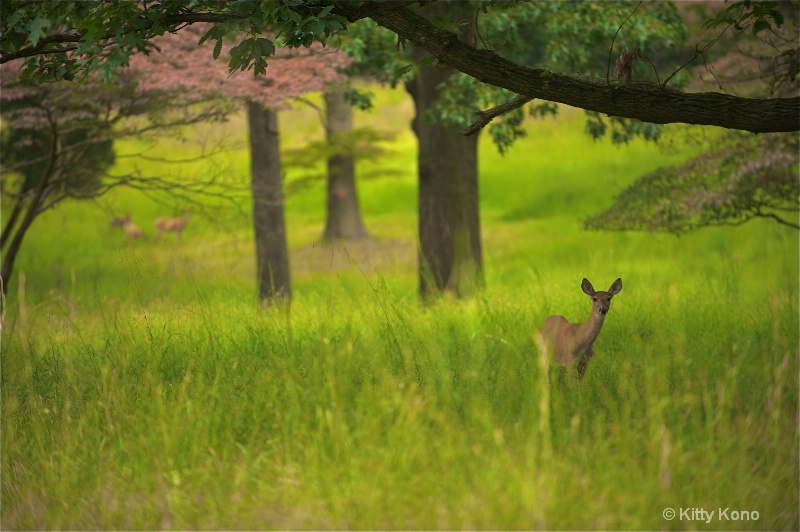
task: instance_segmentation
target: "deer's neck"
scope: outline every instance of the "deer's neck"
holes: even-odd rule
[[[593,309],[589,317],[580,327],[580,343],[584,345],[593,343],[598,336],[604,323],[605,318],[606,317]]]

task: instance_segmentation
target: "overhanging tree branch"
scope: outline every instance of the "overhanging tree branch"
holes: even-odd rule
[[[687,93],[643,81],[608,85],[604,79],[554,73],[547,70],[528,68],[507,60],[488,50],[479,50],[461,41],[450,31],[437,29],[434,25],[409,7],[415,0],[389,0],[358,5],[330,0],[316,4],[295,6],[290,9],[302,17],[313,17],[326,8],[333,6],[333,13],[354,22],[363,18],[369,18],[430,53],[438,60],[480,81],[506,89],[523,96],[561,103],[613,116],[629,118],[657,124],[676,123],[711,125],[760,133],[800,131],[800,97],[767,100],[737,97],[719,93]],[[250,20],[256,29],[269,22],[259,10],[259,3],[249,3],[240,11],[222,9],[218,12],[209,2],[203,2],[196,12],[190,6],[178,13],[170,13],[153,19],[129,13],[121,24],[120,35],[137,35],[144,40],[187,24],[201,22],[220,23],[233,20]],[[63,53],[63,45],[84,41],[87,36],[77,32],[66,31],[43,37],[36,44],[16,49],[4,35],[0,36],[0,63],[34,54],[56,56]],[[99,37],[92,37],[92,43],[102,49],[110,44],[121,46],[117,32],[112,37],[107,31]]]
[[[396,8],[370,12],[369,16],[378,23],[431,53],[435,58],[480,81],[505,88],[523,96],[551,101],[615,116],[630,118],[658,124],[681,123],[718,126],[760,133],[800,131],[800,97],[766,100],[737,97],[719,93],[686,93],[654,83],[640,81],[608,87],[603,79],[574,75],[557,74],[543,69],[528,68],[509,61],[488,50],[478,50],[460,41],[454,33],[438,29],[424,18],[407,8]],[[351,20],[350,8],[344,6],[340,11]],[[355,10],[351,16],[360,16]]]

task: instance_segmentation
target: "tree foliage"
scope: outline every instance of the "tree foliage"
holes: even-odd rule
[[[138,53],[148,54],[158,49],[155,38],[199,22],[212,22],[200,37],[200,44],[206,41],[214,42],[212,57],[218,57],[227,38],[236,34],[238,43],[231,48],[227,65],[231,72],[252,70],[257,74],[263,74],[277,42],[290,48],[309,47],[315,42],[322,42],[332,33],[343,29],[347,21],[339,14],[332,13],[333,5],[305,8],[300,0],[257,2],[220,2],[216,0],[170,1],[147,4],[132,0],[88,2],[33,2],[10,0],[1,6],[3,63],[10,59],[23,58],[25,76],[41,81],[72,79],[78,74],[84,76],[92,72],[100,72],[103,79],[109,80],[118,69],[128,65],[129,58]],[[274,36],[268,39],[264,33]]]
[[[638,17],[621,27],[629,2],[575,2],[569,10],[553,2],[518,2],[497,4],[473,2],[471,17],[458,20],[432,19],[439,29],[454,29],[468,24],[476,29],[476,45],[492,50],[504,58],[526,66],[546,65],[550,69],[605,75],[609,46],[616,31],[621,30],[616,47],[645,47],[661,66],[676,53],[673,49],[686,38],[682,20],[670,3],[660,2],[642,7]],[[361,20],[349,26],[336,44],[356,59],[355,72],[392,85],[410,80],[419,66],[413,62],[405,46],[393,32],[379,26],[373,20]],[[425,116],[427,123],[438,121],[466,132],[476,119],[476,108],[494,108],[514,99],[516,93],[478,81],[460,72],[441,93],[434,107]],[[551,102],[529,98],[492,120],[486,120],[488,132],[501,152],[507,150],[516,139],[525,135],[523,124],[526,115],[536,117],[557,113],[557,107]],[[636,135],[652,138],[658,137],[659,126],[633,120],[590,113],[587,132],[598,138],[610,131],[615,142],[626,142]],[[657,81],[650,64],[636,68],[637,79]],[[430,57],[421,63],[435,66],[439,61]],[[685,74],[676,80],[679,87],[685,80]]]
[[[797,96],[800,84],[800,6],[797,2],[761,2],[753,5],[749,2],[731,2],[725,10],[709,11],[707,5],[701,4],[688,6],[682,5],[688,16],[705,20],[701,33],[706,40],[713,43],[713,48],[699,55],[702,64],[695,68],[711,90],[720,90],[732,94],[754,97],[780,97]]]
[[[515,5],[476,11],[475,21],[482,45],[516,64],[532,67],[544,65],[548,70],[570,72],[599,77],[608,75],[610,53],[616,56],[624,48],[647,50],[648,64],[641,62],[633,67],[636,79],[657,82],[659,78],[657,70],[672,60],[686,37],[682,19],[672,5],[666,2],[652,2],[638,9],[637,16],[625,19],[632,9],[630,2],[572,2],[569,9],[556,2],[528,2]],[[479,84],[462,74],[463,79],[453,85],[457,90],[445,91],[438,106],[441,115],[458,127],[465,128],[475,119],[468,111],[476,106],[483,108],[508,102],[516,95],[512,92],[483,83]],[[658,138],[660,126],[624,118],[604,115],[590,111],[586,131],[597,139],[610,132],[613,142],[621,143],[639,135],[649,139]],[[507,149],[515,139],[526,134],[522,124],[526,112],[522,108],[503,113],[501,119],[491,122],[488,131],[501,151]],[[548,101],[534,101],[527,105],[528,114],[535,117],[556,113],[557,107]],[[686,75],[675,80],[678,88],[684,84]]]
[[[776,134],[755,136],[738,132],[728,132],[715,139],[712,148],[683,165],[659,169],[642,177],[616,197],[609,209],[586,220],[585,227],[589,229],[658,231],[680,234],[703,227],[718,225],[738,225],[756,218],[768,218],[799,230],[798,217],[800,210],[800,143],[796,134]]]
[[[228,60],[229,71],[250,70],[262,74],[275,45],[304,48],[316,42],[326,42],[353,22],[368,18],[398,34],[398,44],[408,41],[427,50],[435,58],[483,82],[504,88],[515,94],[562,103],[605,114],[655,123],[681,122],[714,125],[757,132],[796,131],[800,128],[800,97],[762,101],[717,94],[687,94],[663,83],[624,83],[596,77],[523,66],[475,43],[460,42],[448,26],[420,15],[413,0],[387,0],[383,2],[339,2],[335,0],[271,0],[263,2],[234,2],[214,0],[170,1],[146,4],[133,0],[110,2],[29,2],[25,0],[8,0],[1,5],[2,32],[0,36],[0,63],[24,57],[27,75],[39,80],[67,79],[96,70],[108,79],[118,67],[126,65],[131,54],[154,51],[153,38],[203,21],[213,24],[201,39],[216,43],[211,53],[218,56],[226,39],[234,34],[237,42]],[[745,0],[742,7],[753,14],[766,3]],[[485,2],[486,11],[501,5],[518,6],[520,2]],[[765,8],[763,17],[757,13],[754,20],[769,20],[771,8]],[[635,3],[624,6],[633,9]]]
[[[288,107],[291,99],[296,98],[307,92],[323,90],[328,83],[341,83],[347,79],[343,72],[352,61],[346,54],[334,49],[324,49],[319,45],[311,45],[302,49],[277,48],[271,52],[274,67],[264,74],[258,76],[239,70],[230,71],[223,61],[216,61],[215,57],[227,58],[237,53],[235,41],[228,42],[226,52],[221,51],[220,44],[202,43],[203,37],[213,30],[213,26],[206,23],[197,23],[178,32],[154,38],[151,44],[158,50],[148,55],[141,54],[131,57],[130,67],[143,74],[140,83],[144,90],[181,90],[187,94],[193,94],[197,97],[226,99],[239,106],[251,101],[276,110]]]
[[[301,147],[284,149],[281,153],[284,167],[295,169],[297,176],[286,183],[286,194],[290,195],[305,190],[327,179],[327,170],[323,167],[325,162],[334,157],[350,157],[356,162],[371,162],[376,166],[369,170],[359,172],[359,179],[366,180],[402,175],[400,171],[380,166],[380,162],[392,151],[382,144],[394,140],[395,136],[392,132],[382,131],[369,127],[354,128],[349,133],[337,133],[323,140],[312,140]]]
[[[109,93],[109,87],[85,85],[78,93],[87,97],[86,90],[92,90],[95,98],[74,98],[74,87],[19,84],[13,82],[13,73],[3,68],[4,78],[2,101],[4,126],[0,144],[3,154],[4,176],[1,189],[6,197],[19,198],[29,196],[53,168],[62,164],[50,156],[55,146],[64,158],[78,163],[55,184],[59,198],[68,196],[79,197],[93,195],[101,185],[101,178],[116,160],[113,148],[113,122],[100,119],[110,108],[102,103],[103,95]]]

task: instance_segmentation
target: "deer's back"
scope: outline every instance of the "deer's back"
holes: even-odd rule
[[[544,348],[549,352],[550,356],[555,362],[565,365],[576,358],[576,340],[579,332],[580,324],[570,323],[563,316],[558,315],[547,318],[541,328],[540,333]]]
[[[160,218],[155,220],[155,224],[158,229],[167,230],[174,230],[178,228],[181,228],[186,225],[187,220],[184,218]]]

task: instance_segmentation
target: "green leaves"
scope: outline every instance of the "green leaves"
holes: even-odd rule
[[[269,57],[274,53],[277,42],[290,47],[309,47],[315,42],[325,42],[333,34],[346,28],[347,19],[333,13],[336,4],[325,0],[315,1],[285,0],[220,2],[216,0],[193,0],[189,2],[172,2],[150,3],[144,7],[136,0],[116,0],[112,2],[66,1],[32,2],[24,0],[6,0],[0,4],[2,31],[0,42],[3,62],[16,58],[26,58],[25,75],[30,79],[41,81],[66,78],[80,71],[85,75],[93,71],[101,71],[103,79],[110,79],[119,67],[127,64],[130,55],[147,50],[151,38],[178,30],[187,23],[206,21],[215,24],[199,41],[215,40],[213,55],[216,59],[222,52],[223,39],[230,34],[242,35],[243,39],[234,47],[229,64],[230,72],[252,70],[258,75],[265,73]]]
[[[771,29],[773,22],[778,28],[784,24],[784,15],[775,8],[778,6],[777,2],[768,1],[760,2],[755,2],[751,0],[744,0],[739,2],[734,2],[726,9],[703,23],[703,28],[715,28],[721,25],[732,25],[736,30],[741,31],[749,27],[754,35],[762,31]]]
[[[596,139],[599,139],[610,133],[611,139],[614,144],[627,144],[635,138],[640,137],[649,140],[657,141],[661,135],[662,125],[658,124],[649,123],[631,119],[613,116],[609,116],[605,117],[599,113],[591,111],[587,111],[586,133]]]
[[[282,161],[285,168],[293,170],[293,176],[286,184],[286,194],[290,195],[302,191],[325,181],[328,176],[324,163],[332,157],[339,156],[351,157],[356,161],[371,161],[375,167],[371,170],[359,169],[359,180],[398,176],[401,172],[381,164],[393,152],[386,144],[394,140],[396,134],[386,131],[382,131],[369,127],[355,128],[349,132],[333,135],[329,140],[312,141],[301,147],[282,150]]]
[[[276,12],[276,21],[279,25],[278,36],[282,38],[287,47],[308,47],[316,41],[325,44],[328,37],[334,33],[344,30],[348,21],[343,17],[332,14],[333,5],[326,5],[318,13],[304,17],[294,10],[287,7]]]
[[[12,13],[10,17],[4,22],[3,27],[3,34],[13,29],[17,23],[24,17],[26,13],[24,9],[18,9]]]
[[[219,56],[221,52],[222,44],[222,39],[218,39],[214,47],[212,55],[215,60],[218,59]]]
[[[375,95],[373,92],[356,88],[352,88],[344,93],[344,98],[353,106],[363,111],[371,110],[373,106],[372,103]]]
[[[231,49],[231,58],[229,62],[229,69],[232,73],[237,70],[246,71],[252,68],[256,75],[262,75],[266,73],[267,58],[275,52],[275,45],[271,40],[264,38],[253,38],[251,37],[243,40],[236,46]]]

